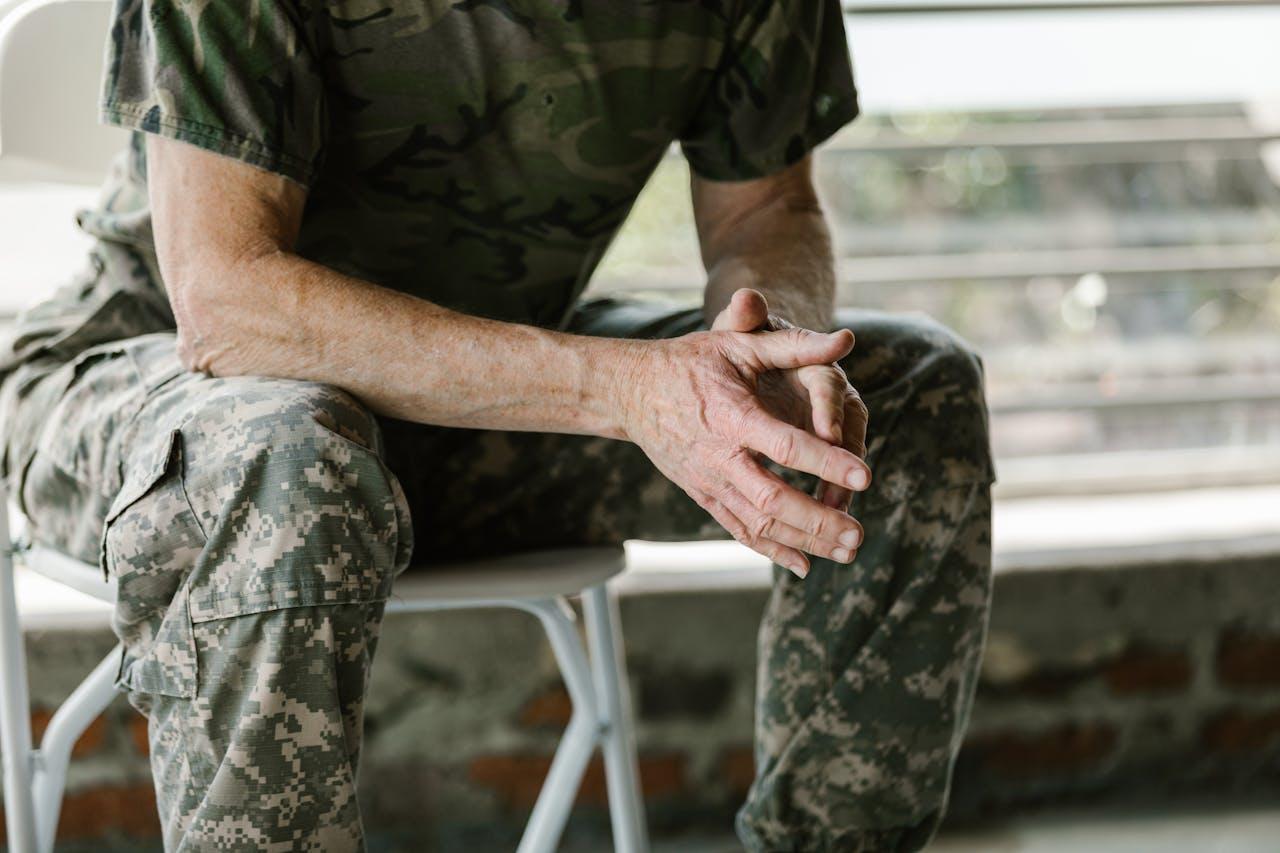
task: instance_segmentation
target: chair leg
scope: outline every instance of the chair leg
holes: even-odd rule
[[[4,483],[0,479],[0,692],[0,748],[2,752],[4,795],[8,845],[17,853],[36,853],[37,832],[32,791],[33,757],[24,640],[17,610],[11,545],[8,528],[8,502]]]
[[[67,771],[73,747],[83,732],[110,704],[118,694],[114,685],[120,662],[121,648],[118,644],[77,687],[53,714],[42,739],[34,774],[34,790],[39,848],[42,852],[52,851],[65,788]]]
[[[617,601],[604,583],[583,591],[584,616],[603,728],[603,750],[614,843],[616,853],[646,853],[649,849],[644,807],[639,782],[635,740]]]
[[[572,717],[561,739],[518,848],[518,853],[552,853],[559,842],[599,734],[599,718],[589,663],[576,630],[573,612],[562,598],[519,602],[514,605],[537,616],[547,634],[573,704]]]

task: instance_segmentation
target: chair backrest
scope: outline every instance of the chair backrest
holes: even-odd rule
[[[112,157],[119,152],[125,141],[125,132],[98,124],[97,107],[111,6],[106,0],[28,0],[12,8],[0,20],[0,159],[30,164],[40,176],[75,183],[99,184]]]

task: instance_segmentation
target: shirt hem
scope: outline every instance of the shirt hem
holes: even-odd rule
[[[231,131],[184,117],[165,115],[154,115],[151,109],[144,110],[134,105],[115,101],[107,101],[100,108],[100,120],[106,124],[136,131],[150,133],[194,145],[210,152],[235,159],[257,168],[283,176],[305,187],[309,186],[314,178],[314,169],[310,164],[299,158],[270,148],[259,141]]]

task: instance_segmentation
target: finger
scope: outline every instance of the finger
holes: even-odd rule
[[[852,453],[865,460],[866,452],[865,439],[868,422],[868,414],[866,406],[856,392],[850,389],[850,396],[846,397],[843,407],[843,428],[842,445]],[[853,494],[850,490],[830,485],[824,490],[821,499],[825,505],[847,511]]]
[[[762,328],[768,321],[768,306],[766,298],[758,291],[748,288],[740,288],[733,294],[729,303],[717,316],[712,326],[713,330],[721,331],[753,332]]]
[[[767,323],[769,309],[766,297],[758,291],[748,288],[740,288],[734,294],[730,303],[731,312],[737,323],[736,331],[752,332],[758,330]]]
[[[844,425],[843,446],[861,459],[865,460],[866,452],[866,434],[869,423],[869,412],[864,402],[855,390],[851,389],[844,400],[842,421]]]
[[[695,497],[695,501],[716,519],[735,540],[803,578],[808,574],[810,564],[805,555],[796,549],[787,547],[773,540],[759,539],[753,536],[749,528],[721,501],[709,495],[701,494]]]
[[[814,434],[833,445],[842,446],[842,432],[845,408],[845,395],[851,390],[843,372],[833,366],[815,366],[798,370],[797,377],[808,393],[811,416],[811,424]]]
[[[844,328],[831,333],[820,333],[798,328],[790,328],[782,330],[755,334],[738,339],[743,348],[742,355],[744,361],[757,370],[790,369],[812,365],[833,363],[845,357],[853,349],[854,341],[853,333]]]
[[[831,508],[793,487],[752,460],[742,457],[741,464],[733,465],[727,470],[731,482],[763,517],[752,518],[740,509],[734,512],[758,535],[775,539],[805,552],[847,562],[863,539],[862,525],[845,513]],[[799,532],[802,540],[796,541],[787,527]]]
[[[844,563],[851,562],[856,552],[856,547],[831,541],[819,540],[811,533],[763,512],[749,501],[741,492],[730,489],[719,499],[745,526],[756,541],[771,541],[807,554]]]
[[[869,487],[871,474],[865,463],[844,447],[834,446],[807,432],[777,420],[762,409],[758,409],[744,421],[741,439],[743,446],[761,453],[784,467],[811,474],[827,482],[859,491]]]

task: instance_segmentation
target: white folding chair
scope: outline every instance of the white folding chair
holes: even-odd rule
[[[407,573],[397,581],[387,613],[490,607],[519,608],[537,617],[547,634],[573,704],[573,714],[559,744],[519,846],[519,851],[552,851],[561,836],[587,764],[597,744],[602,747],[615,849],[629,853],[648,850],[617,608],[607,582],[623,569],[622,548],[587,548],[523,554],[507,558]],[[98,181],[121,135],[95,124],[94,102],[110,4],[102,0],[30,0],[0,19],[0,157],[20,159],[68,181]],[[33,749],[24,644],[15,592],[13,557],[34,571],[101,600],[114,603],[116,590],[99,568],[44,547],[14,548],[9,533],[9,501],[0,481],[0,733],[8,845],[18,853],[52,851],[71,750],[81,733],[113,701],[120,652],[117,646],[54,713],[38,749]],[[589,655],[581,642],[567,598],[581,595]]]
[[[559,744],[519,846],[519,851],[553,851],[563,830],[594,747],[602,746],[615,850],[628,852],[647,850],[647,837],[639,785],[616,599],[610,592],[607,581],[623,569],[622,548],[584,548],[519,554],[511,557],[408,572],[397,581],[387,614],[490,607],[516,608],[537,616],[547,635],[573,704],[573,714]],[[33,749],[23,640],[15,593],[12,556],[28,568],[105,602],[115,603],[115,580],[104,580],[101,569],[39,545],[14,549],[9,539],[7,513],[0,513],[0,682],[4,688],[0,712],[0,747],[3,751],[5,807],[11,850],[44,852],[52,850],[69,759],[77,738],[117,695],[114,685],[121,654],[117,645],[53,714],[38,749]],[[589,655],[581,642],[567,597],[581,595]],[[0,506],[6,496],[0,483]]]

